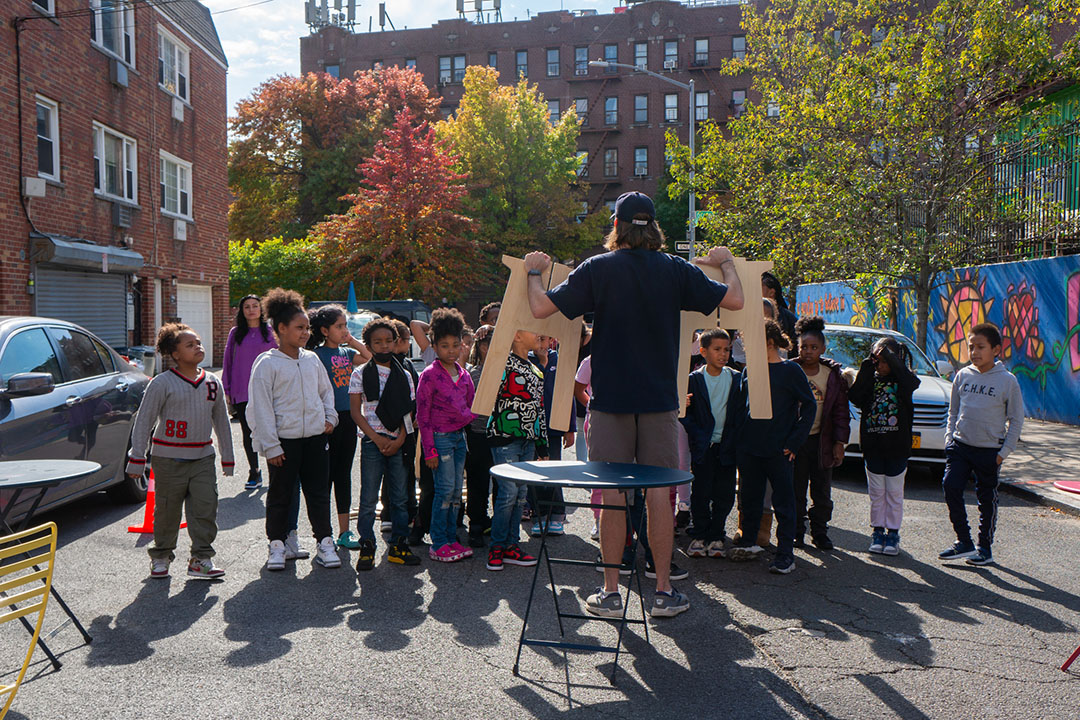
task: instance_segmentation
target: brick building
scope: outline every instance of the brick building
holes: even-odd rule
[[[301,72],[327,72],[343,78],[378,65],[415,66],[442,101],[443,114],[452,113],[461,97],[465,68],[470,65],[496,66],[504,82],[514,82],[521,73],[540,87],[553,118],[575,111],[582,123],[578,149],[583,158],[582,178],[589,183],[588,208],[593,212],[631,189],[654,195],[659,178],[665,173],[665,131],[675,129],[684,143],[688,140],[689,100],[687,91],[652,77],[621,68],[590,68],[587,61],[599,59],[642,66],[685,84],[695,79],[694,119],[724,122],[739,113],[748,93],[749,78],[719,75],[721,62],[745,51],[745,39],[740,28],[741,5],[729,2],[680,3],[667,0],[657,0],[616,8],[610,14],[564,11],[542,12],[526,20],[480,23],[461,18],[444,20],[429,28],[356,34],[333,24],[301,39]]]
[[[119,0],[0,0],[0,134],[0,314],[57,317],[84,325],[114,347],[153,343],[159,323],[177,317],[196,328],[207,346],[207,362],[220,362],[230,321],[228,303],[226,93],[227,62],[209,11],[198,2],[130,3]]]

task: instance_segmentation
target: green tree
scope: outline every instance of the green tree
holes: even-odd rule
[[[686,240],[688,228],[688,193],[685,187],[681,187],[675,183],[670,173],[666,172],[658,181],[654,202],[657,222],[661,228],[668,242],[668,251],[674,251],[675,243]],[[698,232],[698,241],[702,240]]]
[[[501,253],[519,256],[531,250],[542,250],[559,259],[571,259],[598,242],[605,219],[597,214],[577,223],[576,218],[584,214],[585,192],[577,177],[578,164],[576,145],[579,130],[575,114],[567,112],[554,126],[550,121],[544,97],[523,79],[513,86],[499,86],[497,70],[475,65],[466,70],[464,92],[455,115],[436,126],[440,138],[446,140],[457,159],[455,170],[470,177],[464,211],[477,222],[476,234],[481,243]]]
[[[1043,87],[1075,78],[1077,50],[1072,28],[1077,16],[1077,0],[1037,0],[1024,6],[1002,0],[942,0],[933,4],[912,0],[777,0],[766,5],[744,4],[747,56],[726,66],[729,74],[750,73],[755,101],[747,103],[744,114],[728,123],[729,136],[716,124],[706,124],[697,169],[697,190],[718,212],[707,224],[714,241],[732,245],[739,253],[772,259],[785,282],[796,282],[877,273],[914,289],[917,303],[917,340],[924,348],[930,296],[937,272],[978,261],[990,240],[1009,230],[1023,232],[1025,219],[1044,213],[1053,202],[1052,183],[1009,180],[1025,175],[1014,167],[1030,158],[1030,146],[1052,147],[1057,130],[1049,109],[1031,101]],[[681,188],[687,183],[688,150],[669,142]]]
[[[248,294],[261,295],[271,288],[280,287],[295,289],[309,299],[328,299],[330,290],[319,279],[321,271],[319,249],[313,242],[293,241],[274,236],[259,243],[249,240],[229,241],[229,261],[230,301],[234,304],[242,297]]]
[[[266,81],[237,105],[236,116],[230,119],[229,182],[234,199],[229,212],[229,237],[233,240],[253,239],[257,241],[278,235],[288,238],[303,238],[311,226],[328,215],[344,212],[350,204],[341,197],[354,191],[359,181],[357,166],[372,153],[383,132],[392,125],[399,110],[408,109],[417,123],[434,120],[439,100],[432,96],[421,75],[413,70],[391,67],[357,72],[353,78],[339,79],[323,73],[310,73],[302,77],[282,75]]]

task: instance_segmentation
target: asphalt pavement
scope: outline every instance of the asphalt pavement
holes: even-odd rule
[[[1080,518],[1012,494],[1002,494],[994,566],[945,565],[935,555],[953,540],[939,486],[928,472],[912,470],[907,484],[901,556],[891,558],[867,554],[869,506],[860,468],[845,468],[834,481],[833,551],[797,551],[796,569],[788,576],[769,575],[764,561],[738,565],[722,559],[675,558],[692,573],[676,585],[690,596],[691,611],[672,619],[649,621],[649,643],[640,626],[630,628],[614,685],[608,682],[611,656],[524,649],[519,678],[511,673],[532,571],[523,567],[488,573],[481,557],[445,566],[427,560],[415,569],[388,564],[381,543],[376,568],[358,578],[345,551],[343,568],[330,571],[301,560],[279,573],[266,572],[263,526],[265,491],[244,492],[245,465],[240,457],[236,477],[221,479],[217,562],[229,572],[223,582],[187,581],[181,556],[169,581],[148,579],[147,536],[128,534],[125,527],[141,519],[142,507],[115,507],[103,494],[46,516],[61,527],[55,582],[95,639],[87,646],[52,604],[44,626],[65,666],[56,672],[39,651],[7,718],[368,718],[870,718],[1078,718],[1080,675],[1057,669],[1080,641],[1080,589],[1075,570],[1080,551]],[[595,557],[587,510],[571,515],[567,536],[551,540],[559,556]],[[556,568],[560,603],[582,603],[601,577],[590,568]],[[0,683],[9,682],[27,640],[22,628],[11,622],[0,628]],[[550,591],[540,589],[529,633],[557,638]],[[569,639],[613,642],[615,631],[604,623],[569,621]],[[309,549],[313,544],[303,517],[300,530]],[[1061,471],[1073,456],[1050,464]]]

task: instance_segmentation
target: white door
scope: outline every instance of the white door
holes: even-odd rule
[[[213,325],[212,290],[210,286],[177,284],[177,312],[181,322],[193,328],[202,340],[206,355],[202,365],[207,367],[212,364],[213,356]]]

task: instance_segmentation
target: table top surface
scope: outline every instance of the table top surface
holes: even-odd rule
[[[492,476],[529,485],[570,488],[605,489],[641,489],[667,487],[690,482],[693,476],[690,472],[654,466],[623,463],[566,461],[530,461],[496,465],[491,470]]]
[[[65,481],[84,477],[100,470],[101,466],[96,462],[80,460],[22,460],[18,461],[0,461],[0,489],[28,488],[53,486]]]

